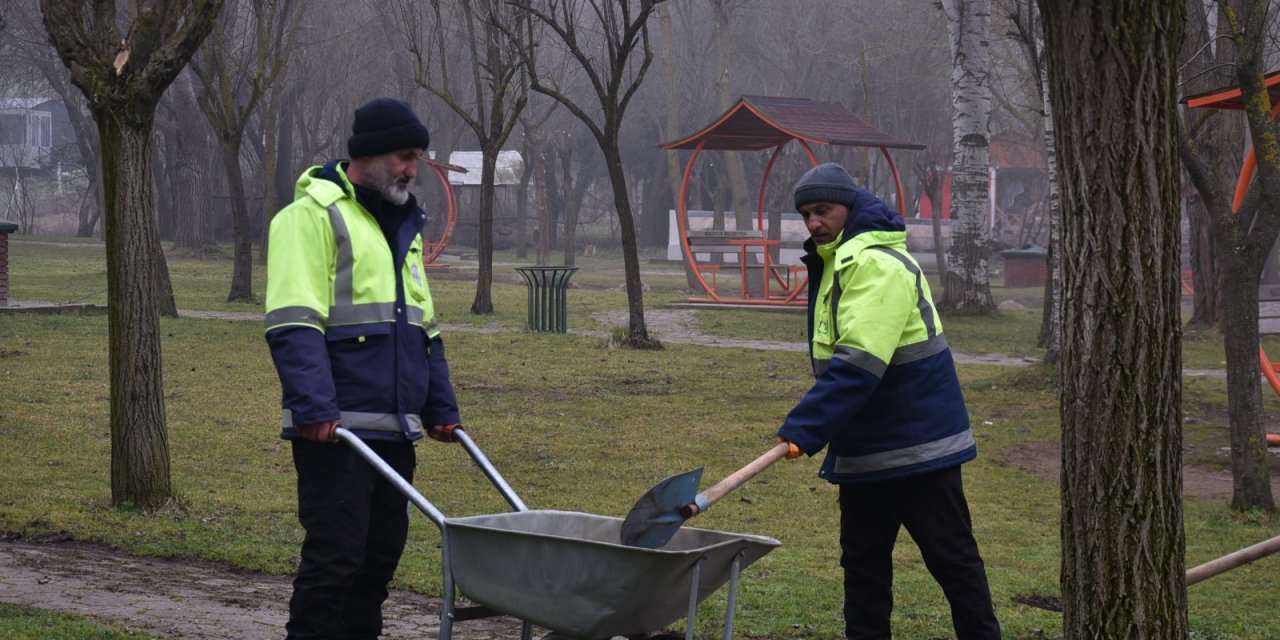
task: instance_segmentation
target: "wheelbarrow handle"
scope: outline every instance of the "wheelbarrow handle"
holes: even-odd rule
[[[528,511],[529,509],[501,474],[487,458],[478,446],[465,431],[462,427],[458,426],[451,431],[452,438],[460,443],[490,481],[515,511]]]
[[[419,492],[393,468],[357,436],[345,428],[340,427],[335,430],[336,436],[351,447],[409,499],[409,501],[426,515],[442,530],[445,519],[444,514]]]

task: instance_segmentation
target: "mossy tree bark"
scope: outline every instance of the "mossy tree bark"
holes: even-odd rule
[[[69,0],[40,0],[45,27],[61,59],[71,71],[74,84],[85,94],[100,134],[106,211],[105,220],[108,270],[110,399],[112,503],[151,511],[165,505],[172,496],[164,406],[159,318],[161,307],[159,268],[163,259],[155,219],[150,143],[156,103],[213,25],[222,4],[221,0],[167,0],[163,2],[114,2],[102,0],[90,4]]]
[[[1071,115],[1054,122],[1062,201],[1062,458],[1061,585],[1064,604],[1064,636],[1070,638],[1187,638],[1188,634],[1182,494],[1181,378],[1179,172],[1177,156],[1177,57],[1182,31],[1182,3],[1060,0],[1040,0],[1046,34],[1048,76],[1055,113]]]

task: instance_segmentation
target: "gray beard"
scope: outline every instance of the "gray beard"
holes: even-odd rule
[[[393,183],[383,187],[380,190],[383,199],[397,206],[403,205],[409,200],[410,193],[406,187],[402,187],[397,183]]]
[[[400,185],[396,178],[386,171],[380,163],[374,163],[366,174],[366,179],[382,196],[384,200],[398,206],[405,204],[409,200],[410,193],[407,186]]]

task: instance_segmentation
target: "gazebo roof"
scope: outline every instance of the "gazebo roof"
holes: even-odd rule
[[[796,139],[818,144],[923,150],[925,145],[899,140],[874,128],[837,103],[815,101],[810,99],[760,96],[742,96],[736,104],[710,124],[692,135],[659,145],[663,149],[694,149],[705,139],[704,149],[727,150],[762,150]]]
[[[1189,108],[1210,108],[1243,110],[1242,91],[1239,86],[1233,85],[1190,96],[1185,97],[1184,100]],[[1280,71],[1272,71],[1265,76],[1264,83],[1270,96],[1271,103],[1275,104],[1280,97]]]

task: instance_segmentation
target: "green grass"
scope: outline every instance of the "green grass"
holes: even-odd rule
[[[137,633],[112,626],[101,624],[74,616],[52,613],[39,609],[19,607],[0,604],[0,638],[7,640],[154,640],[154,636]]]
[[[175,499],[173,507],[151,515],[110,507],[106,315],[0,315],[0,375],[6,381],[0,423],[0,531],[32,536],[59,531],[140,554],[210,560],[273,574],[289,574],[302,534],[294,515],[294,476],[287,443],[278,439],[278,386],[259,323],[175,318],[162,320],[167,420]],[[439,312],[448,323],[499,323],[510,329],[494,333],[455,331],[445,336],[465,422],[472,436],[530,506],[623,516],[643,492],[666,475],[704,466],[707,483],[720,479],[768,448],[778,424],[811,383],[806,360],[797,353],[670,344],[659,353],[611,349],[603,337],[524,333],[524,288],[498,279],[493,292],[497,314],[477,319],[467,311],[475,291],[464,270],[432,277]],[[1054,483],[999,461],[1002,449],[1058,439],[1058,406],[1053,374],[1039,367],[960,366],[981,455],[964,469],[966,486],[999,613],[1007,638],[1042,638],[1061,633],[1061,615],[1012,602],[1014,596],[1057,594],[1059,493]],[[785,544],[745,571],[739,592],[738,637],[827,639],[841,636],[836,491],[816,476],[818,460],[802,459],[778,464],[692,523],[696,526],[774,536]],[[1191,620],[1199,638],[1280,638],[1271,603],[1279,560],[1269,558],[1191,588]],[[100,246],[66,247],[17,240],[13,250],[13,299],[66,301],[104,284]],[[426,441],[420,445],[416,485],[448,516],[506,511],[501,498],[459,448]],[[951,636],[945,601],[905,533],[895,554],[895,631],[903,639]],[[1220,505],[1191,501],[1185,514],[1189,566],[1274,535],[1276,518],[1232,515]],[[1039,313],[1015,311],[984,319],[943,319],[956,349],[971,353],[1033,354]],[[596,328],[590,312],[625,309],[620,266],[606,256],[584,261],[579,288],[570,292],[571,327]],[[170,257],[180,307],[214,309],[254,308],[223,303],[230,261]],[[440,593],[439,533],[426,518],[415,518],[396,586],[434,594]],[[803,319],[794,314],[700,311],[702,322],[735,337],[783,340]],[[1206,447],[1223,446],[1224,380],[1187,379],[1187,396],[1200,420],[1187,428]],[[689,296],[681,272],[646,264],[649,310]],[[725,589],[700,610],[699,637],[720,637]],[[0,608],[0,636],[31,618],[30,611]],[[69,626],[62,638],[116,638]]]

